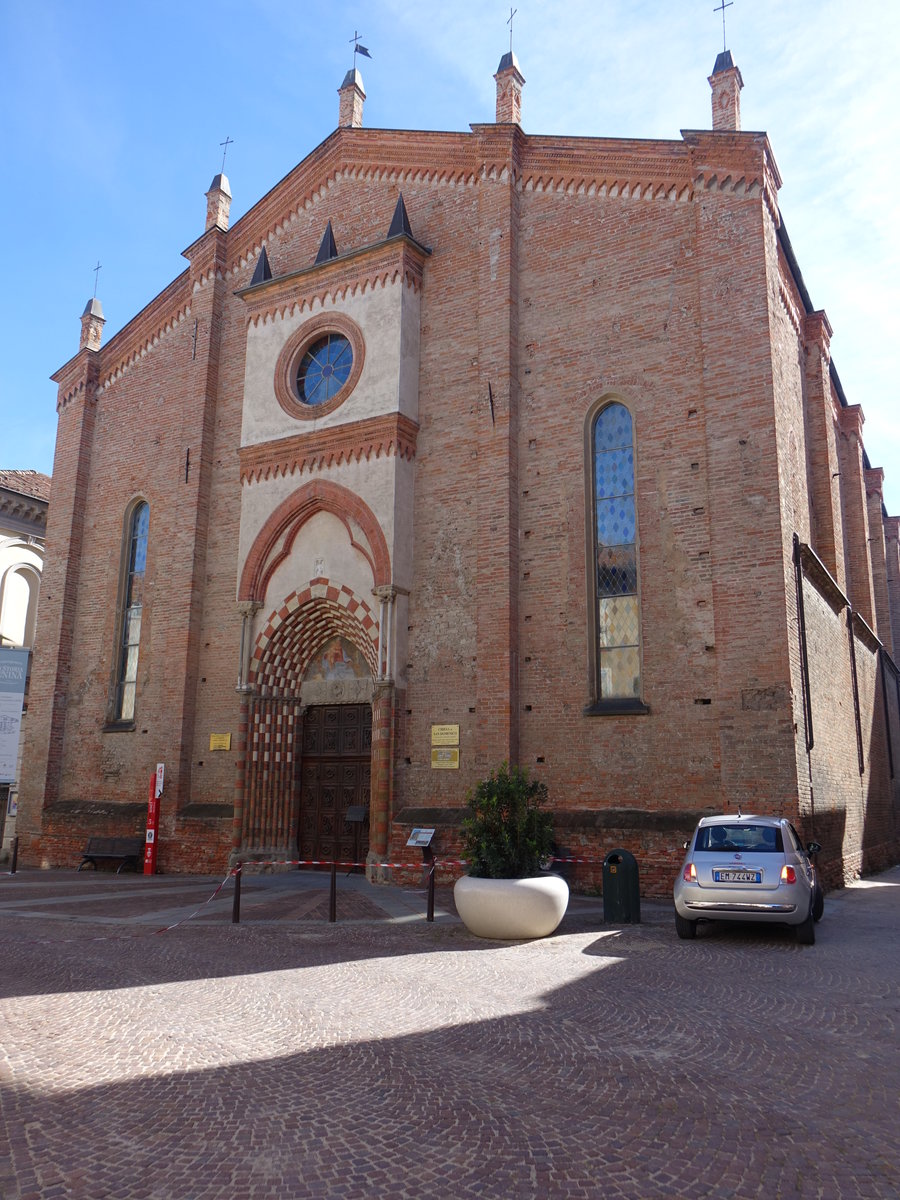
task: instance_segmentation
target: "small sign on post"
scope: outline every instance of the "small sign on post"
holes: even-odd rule
[[[406,844],[409,847],[429,847],[435,833],[435,828],[423,828],[417,827],[412,830],[409,838]]]

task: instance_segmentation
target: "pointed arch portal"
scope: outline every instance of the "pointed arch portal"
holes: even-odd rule
[[[235,813],[235,856],[244,859],[364,861],[368,846],[368,823],[347,821],[348,810],[363,808],[379,815],[374,827],[381,833],[386,827],[386,796],[381,796],[383,772],[373,772],[373,730],[390,723],[390,695],[375,683],[379,658],[379,629],[376,617],[367,604],[348,589],[321,581],[290,597],[270,617],[254,648],[249,677],[250,690],[243,698],[241,735],[244,752],[240,761]]]

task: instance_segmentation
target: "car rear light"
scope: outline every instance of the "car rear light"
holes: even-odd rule
[[[781,882],[789,884],[793,884],[796,883],[796,873],[794,867],[786,864],[781,868]]]
[[[683,881],[691,883],[697,881],[697,873],[694,865],[692,862],[684,866],[683,873]]]

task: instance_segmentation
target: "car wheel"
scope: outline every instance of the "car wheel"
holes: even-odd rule
[[[796,939],[799,944],[808,945],[813,945],[815,942],[815,924],[812,908],[806,919],[800,924],[796,926]]]
[[[813,900],[812,911],[812,915],[815,922],[821,921],[824,911],[824,894],[820,885],[816,883]]]
[[[675,913],[675,925],[677,934],[680,939],[687,940],[695,938],[697,930],[697,922],[682,917],[679,913]]]

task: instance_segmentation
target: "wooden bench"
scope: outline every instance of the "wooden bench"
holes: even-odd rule
[[[100,859],[122,860],[116,872],[118,874],[128,867],[136,871],[143,857],[145,841],[143,837],[90,837],[88,841],[80,864],[76,870],[80,871],[89,863],[96,870]]]

